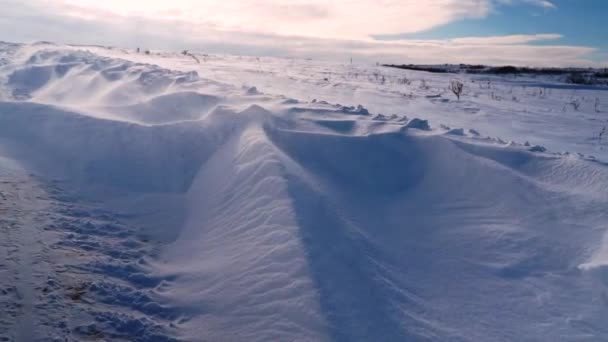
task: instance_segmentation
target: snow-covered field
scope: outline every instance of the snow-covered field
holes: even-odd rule
[[[131,50],[37,44],[0,44],[0,341],[110,340],[129,341],[595,341],[608,339],[608,142],[600,139],[603,127],[608,126],[608,88],[577,87],[543,79],[434,74],[354,64],[340,64],[291,59],[195,55],[201,61],[179,53],[138,54]],[[447,88],[456,77],[466,85],[460,102]]]

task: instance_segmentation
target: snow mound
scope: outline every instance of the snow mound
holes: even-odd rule
[[[218,109],[212,112],[204,122],[192,125],[185,122],[155,126],[147,126],[119,121],[101,119],[68,111],[52,106],[30,103],[0,103],[0,131],[4,140],[13,146],[12,153],[32,165],[48,173],[84,183],[97,183],[135,190],[179,192],[186,190],[203,162],[227,139],[226,134],[238,124],[237,113]]]
[[[37,50],[24,56],[25,62],[9,68],[6,78],[6,87],[10,90],[12,99],[76,107],[91,112],[99,108],[105,108],[114,114],[126,114],[126,120],[137,111],[141,117],[143,112],[149,112],[149,118],[135,117],[139,119],[148,119],[154,123],[170,120],[173,115],[178,117],[173,120],[192,119],[196,113],[188,113],[189,109],[200,107],[211,107],[218,103],[219,97],[212,95],[198,94],[187,89],[195,84],[200,87],[207,83],[199,78],[197,72],[176,72],[160,68],[156,66],[108,58],[101,58],[88,52],[76,51]]]
[[[413,119],[407,123],[406,127],[420,130],[430,130],[430,128],[429,124],[427,120],[423,120],[416,118]]]
[[[120,117],[127,118],[137,122],[151,124],[160,124],[183,121],[190,121],[199,120],[217,106],[221,101],[220,97],[194,92],[187,91],[183,92],[178,92],[154,97],[150,100],[127,106],[109,107],[104,108],[104,111]]]

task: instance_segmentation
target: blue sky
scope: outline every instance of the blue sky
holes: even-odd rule
[[[500,5],[486,17],[465,19],[456,21],[421,32],[381,36],[376,38],[383,39],[448,39],[472,36],[494,36],[528,34],[549,33],[560,34],[564,37],[550,42],[540,41],[532,44],[556,44],[590,46],[600,48],[605,52],[608,48],[608,0],[552,0],[554,8],[544,8],[525,3],[514,5]]]
[[[156,49],[186,49],[217,53],[247,54],[326,59],[347,61],[351,58],[364,62],[409,63],[480,63],[497,65],[564,66],[585,66],[608,67],[608,0],[268,0],[17,0],[0,0],[0,40],[15,41],[31,41],[42,40],[69,43],[95,44]]]

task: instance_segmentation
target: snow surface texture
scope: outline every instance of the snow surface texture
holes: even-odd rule
[[[306,61],[199,55],[200,65],[192,57],[169,53],[145,55],[125,50],[40,44],[22,45],[0,44],[0,339],[12,341],[107,339],[137,341],[375,341],[434,340],[471,341],[608,340],[608,166],[599,133],[608,113],[608,91],[600,88],[578,88],[535,80],[466,78],[463,99],[457,102],[446,87],[453,76]],[[563,103],[580,100],[578,109]]]

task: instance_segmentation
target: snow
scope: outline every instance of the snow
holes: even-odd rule
[[[453,75],[294,59],[198,55],[200,61],[169,51],[147,55],[115,48],[0,43],[0,274],[0,338],[7,340],[36,340],[48,337],[63,340],[100,339],[146,341],[246,340],[345,341],[442,340],[467,341],[554,340],[606,340],[608,243],[608,155],[598,135],[608,119],[608,90],[600,87],[576,87],[548,79],[510,78],[458,74],[466,89],[459,101],[447,89]],[[566,103],[580,101],[578,110]]]

